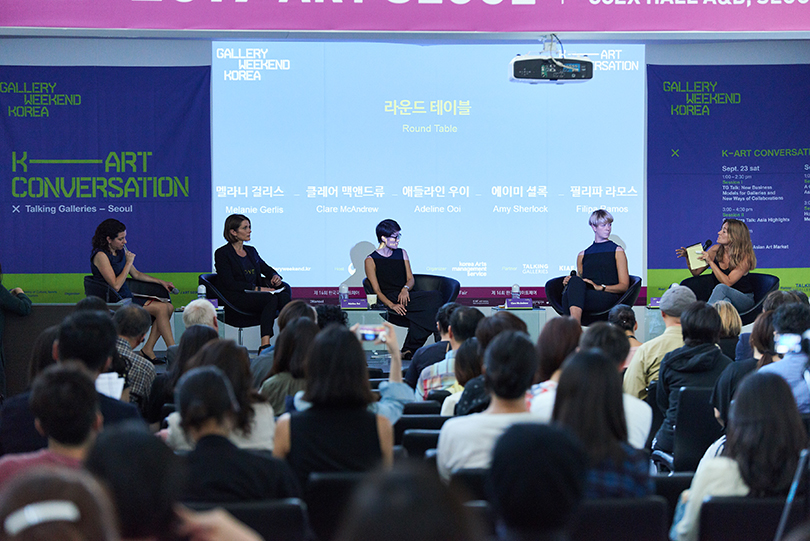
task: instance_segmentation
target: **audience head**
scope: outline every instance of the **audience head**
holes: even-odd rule
[[[230,214],[225,221],[223,235],[226,241],[230,244],[236,243],[238,239],[234,232],[238,230],[241,225],[244,221],[248,221],[250,224],[250,219],[246,216],[242,214]]]
[[[180,413],[182,427],[187,434],[199,430],[210,420],[214,420],[218,425],[231,427],[233,420],[240,408],[232,386],[226,375],[217,366],[205,366],[190,370],[179,380],[175,393],[175,403]]]
[[[686,310],[681,316],[682,335],[685,345],[691,347],[711,343],[717,343],[719,339],[722,324],[720,316],[716,310],[705,302],[701,301],[697,301]]]
[[[539,363],[538,371],[534,382],[538,383],[548,380],[562,365],[565,359],[577,348],[582,332],[582,327],[573,317],[561,316],[550,320],[544,325],[537,342],[537,348]]]
[[[745,377],[738,388],[730,408],[724,454],[736,460],[742,477],[754,496],[772,495],[786,492],[790,484],[798,462],[800,452],[807,444],[807,435],[790,386],[781,376],[772,373],[754,372]]]
[[[668,316],[677,319],[682,317],[682,313],[697,300],[693,291],[685,286],[674,284],[662,295],[659,306],[661,311]]]
[[[187,364],[188,369],[206,366],[216,366],[226,375],[232,386],[240,407],[236,420],[236,427],[246,435],[250,434],[254,414],[253,403],[266,401],[253,388],[248,354],[246,350],[231,340],[214,340],[207,343]]]
[[[538,366],[537,353],[527,334],[519,331],[504,331],[494,338],[484,353],[484,380],[486,386],[496,397],[507,400],[515,400],[523,397],[532,384],[533,378]]]
[[[475,331],[475,335],[477,339],[482,352],[486,350],[492,340],[499,334],[504,331],[511,330],[528,333],[528,329],[525,322],[512,313],[503,310],[483,319],[480,318]]]
[[[774,311],[782,305],[800,302],[801,304],[802,300],[797,293],[800,293],[797,291],[775,290],[768,294],[763,302],[762,307],[763,311],[773,310]],[[803,303],[807,303],[806,298]]]
[[[41,468],[24,473],[10,480],[0,493],[0,522],[3,526],[1,538],[10,541],[40,541],[49,540],[72,541],[116,541],[120,539],[117,529],[115,510],[105,489],[87,472],[63,468]]]
[[[116,330],[111,318],[106,314],[95,311],[88,312],[76,312],[66,318],[60,326],[58,341],[58,354],[59,360],[81,360],[92,373],[101,373],[114,354],[117,337]]]
[[[366,479],[358,488],[352,498],[342,525],[335,539],[339,541],[376,541],[384,539],[388,541],[483,541],[482,527],[462,504],[459,498],[440,482],[434,471],[430,471],[422,464],[404,464],[389,471],[380,470]]]
[[[295,378],[306,378],[306,361],[309,350],[316,336],[320,330],[317,324],[307,317],[301,317],[296,320],[289,322],[279,336],[275,350],[272,369],[269,377],[288,371]]]
[[[322,329],[333,323],[336,323],[344,326],[348,326],[348,314],[341,309],[339,305],[322,304],[316,306],[316,318],[319,328]]]
[[[456,352],[454,360],[454,367],[457,383],[463,387],[468,381],[481,375],[482,371],[482,360],[479,347],[476,338],[474,337],[463,342]]]
[[[397,222],[391,219],[387,219],[378,223],[375,230],[377,242],[383,243],[382,237],[390,237],[401,230],[401,228]]]
[[[109,313],[109,308],[106,302],[100,297],[91,295],[80,300],[75,307],[75,311],[100,311]]]
[[[579,346],[582,350],[586,350],[595,348],[599,350],[609,359],[614,362],[617,368],[624,364],[630,350],[630,345],[626,335],[619,327],[606,322],[596,322],[589,327],[582,335]]]
[[[618,327],[622,330],[632,332],[636,329],[637,325],[635,314],[631,306],[623,304],[618,304],[609,311],[608,322]]]
[[[126,231],[126,227],[123,223],[116,219],[111,218],[105,220],[98,225],[91,242],[93,250],[105,251],[109,252],[109,242],[117,238],[119,234]]]
[[[602,209],[598,209],[591,214],[589,218],[589,224],[593,227],[604,224],[608,223],[612,223],[614,219],[611,213],[606,210]]]
[[[169,537],[179,522],[174,508],[185,488],[186,474],[185,463],[162,442],[139,423],[124,422],[104,430],[98,437],[85,462],[85,467],[108,487],[118,512],[121,535],[124,539],[159,538]]]
[[[174,363],[171,368],[170,380],[171,382],[171,387],[175,387],[179,378],[188,370],[188,363],[192,357],[198,353],[208,342],[219,339],[217,331],[211,327],[206,325],[194,325],[186,328],[181,336]]]
[[[55,325],[44,329],[36,339],[33,345],[31,358],[29,368],[29,382],[33,382],[37,375],[47,367],[56,363],[54,356],[54,344],[58,338],[60,327]]]
[[[616,363],[607,357],[598,349],[576,351],[564,364],[558,384],[552,418],[557,423],[570,429],[582,442],[594,464],[608,457],[618,461],[622,459],[623,454],[620,444],[627,442],[627,429],[623,405],[621,378],[616,368]]]
[[[453,310],[449,320],[449,330],[453,341],[459,344],[472,337],[476,336],[477,328],[479,324],[484,318],[483,313],[476,308],[463,306],[459,306]]]
[[[101,429],[98,394],[91,376],[81,364],[74,362],[64,362],[46,368],[33,382],[30,398],[30,408],[35,418],[37,427],[46,437],[66,446],[78,446],[87,442],[91,435]]]
[[[365,407],[374,400],[369,384],[366,358],[361,344],[354,333],[342,326],[332,325],[321,331],[313,342],[307,363],[307,385],[303,399],[316,406],[331,407]]]
[[[113,315],[113,319],[118,335],[127,338],[142,338],[151,326],[151,316],[143,307],[133,304],[129,304],[118,309]]]
[[[287,324],[304,316],[314,322],[317,320],[317,314],[314,308],[303,300],[297,299],[286,304],[279,313],[278,319],[279,331],[283,331],[286,327]]]
[[[758,360],[757,369],[771,363],[777,358],[777,354],[775,350],[775,344],[773,322],[774,311],[766,311],[759,314],[755,320],[749,340],[751,347],[761,354],[761,358]]]
[[[801,334],[810,328],[810,305],[794,303],[783,305],[776,309],[773,321],[774,331],[779,334]]]
[[[216,311],[212,303],[206,299],[195,299],[187,305],[183,311],[182,317],[185,328],[187,329],[195,325],[205,325],[211,327],[217,327]]]
[[[714,308],[720,316],[721,320],[721,325],[720,338],[737,338],[741,332],[742,326],[742,321],[736,308],[730,302],[721,300],[714,303]]]
[[[461,305],[455,302],[448,302],[441,306],[437,312],[436,316],[436,320],[439,332],[443,334],[447,334],[450,326],[450,318],[457,308],[461,307]]]
[[[791,290],[791,293],[797,297],[799,303],[804,304],[808,304],[809,300],[808,301],[808,296],[804,291],[800,290]]]
[[[509,530],[523,534],[515,537],[529,539],[539,534],[550,533],[564,528],[584,496],[588,458],[580,443],[571,434],[559,427],[533,423],[517,423],[508,428],[498,440],[494,448],[488,476],[488,485],[492,506],[499,521]]]

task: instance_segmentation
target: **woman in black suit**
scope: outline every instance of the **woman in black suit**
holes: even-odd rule
[[[248,217],[240,214],[232,214],[225,219],[224,236],[228,243],[215,251],[215,266],[221,291],[228,301],[244,311],[261,314],[261,345],[258,352],[269,346],[273,331],[273,325],[277,313],[291,298],[290,288],[276,271],[262,260],[255,248],[244,244],[251,239],[251,223]],[[257,292],[268,292],[263,295]]]

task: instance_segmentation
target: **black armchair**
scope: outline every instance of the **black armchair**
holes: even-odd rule
[[[562,301],[564,287],[563,282],[565,276],[552,279],[545,284],[545,291],[546,297],[550,305],[558,314],[563,315],[564,311]],[[642,284],[641,277],[630,275],[630,283],[628,289],[619,299],[615,304],[625,304],[630,306],[634,305],[639,296]],[[581,323],[586,326],[598,321],[607,321],[610,309],[598,312],[593,312],[583,311]]]
[[[216,272],[208,274],[201,274],[199,277],[199,284],[206,286],[206,297],[210,299],[218,299],[218,301],[224,308],[222,317],[218,315],[218,319],[228,325],[238,328],[238,344],[243,345],[243,329],[246,328],[260,325],[261,319],[261,314],[247,312],[240,309],[228,301],[218,288],[218,280]]]
[[[778,277],[773,275],[757,273],[749,273],[749,278],[754,290],[754,306],[750,309],[744,312],[740,313],[743,325],[752,324],[762,309],[762,304],[769,293],[779,289],[780,281]],[[697,300],[708,301],[715,286],[719,283],[713,274],[706,274],[685,279],[679,284],[689,288],[695,293]]]
[[[442,297],[442,304],[455,301],[460,291],[460,283],[455,279],[441,276],[421,274],[414,274],[414,284],[413,291],[439,291]],[[407,319],[389,310],[385,315],[384,319],[395,325],[403,327],[407,327],[409,324]],[[367,294],[374,294],[374,291],[368,278],[364,278],[363,283],[364,289]]]

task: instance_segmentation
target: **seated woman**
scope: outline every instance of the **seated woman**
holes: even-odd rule
[[[368,407],[374,400],[370,387],[366,359],[360,342],[353,332],[341,326],[333,325],[320,332],[313,342],[307,365],[307,387],[302,398],[312,406],[305,410],[284,414],[278,419],[273,455],[286,460],[304,487],[311,472],[369,471],[381,464],[389,468],[393,463],[393,427],[385,416],[369,412]],[[389,325],[389,333],[394,331]]]
[[[615,306],[609,311],[608,322],[620,328],[628,338],[630,346],[630,351],[625,361],[622,366],[622,370],[626,369],[629,365],[635,353],[642,344],[635,336],[638,326],[632,307],[624,304],[620,304]]]
[[[446,416],[451,416],[455,415],[455,408],[463,393],[466,383],[482,374],[482,365],[483,361],[477,339],[474,337],[464,341],[456,352],[454,359],[454,369],[457,383],[448,389],[452,393],[442,402],[441,415]]]
[[[725,219],[718,235],[716,243],[697,257],[705,262],[706,266],[690,270],[693,276],[698,276],[709,267],[717,283],[707,303],[712,304],[720,300],[727,300],[741,313],[750,310],[754,305],[754,299],[753,288],[748,273],[756,268],[756,258],[747,225],[742,221],[735,219]],[[686,257],[686,249],[682,247],[676,250],[677,257]]]
[[[277,312],[292,299],[289,285],[283,282],[279,274],[262,260],[255,248],[244,244],[251,240],[251,223],[248,217],[240,214],[232,214],[226,218],[223,235],[228,243],[215,251],[215,267],[221,291],[228,301],[243,311],[260,314],[261,351],[270,346],[270,338],[274,335],[273,327]]]
[[[545,324],[538,338],[536,347],[539,360],[539,367],[528,395],[529,410],[533,413],[541,414],[545,420],[550,420],[553,408],[562,365],[566,358],[576,350],[582,333],[582,327],[577,321],[570,317],[553,318]]]
[[[415,351],[422,346],[430,335],[436,333],[435,315],[442,304],[441,294],[437,291],[411,291],[415,283],[407,252],[397,246],[401,237],[401,228],[396,221],[388,219],[379,223],[376,228],[376,236],[380,246],[365,259],[365,273],[379,301],[389,309],[408,320],[408,333],[403,345],[402,354],[404,360],[409,360]]]
[[[31,312],[32,302],[19,287],[8,290],[2,285],[2,270],[0,267],[0,392],[2,396],[6,396],[5,360],[3,350],[3,334],[5,318],[5,311],[23,316],[27,315]]]
[[[705,302],[696,301],[681,316],[681,323],[684,346],[674,350],[664,356],[660,365],[656,399],[659,408],[664,414],[664,419],[653,441],[653,450],[660,450],[670,454],[673,450],[675,426],[678,408],[678,402],[681,386],[702,387],[714,387],[715,383],[722,372],[732,361],[722,353],[717,344],[721,327],[720,314]]]
[[[596,311],[606,310],[616,303],[624,292],[629,288],[630,282],[626,254],[621,247],[609,239],[612,230],[613,216],[607,211],[601,209],[593,212],[588,221],[595,234],[595,239],[592,245],[577,255],[577,275],[564,277],[563,307],[565,314],[574,318],[577,322],[581,322],[583,310]]]
[[[227,376],[233,388],[239,407],[235,420],[233,430],[228,438],[239,448],[258,450],[272,450],[275,428],[274,412],[269,403],[253,389],[247,351],[231,340],[217,340],[209,341],[188,363],[188,369],[206,366],[216,366]],[[167,443],[173,450],[190,450],[192,447],[182,426],[182,417],[178,411],[168,415]]]
[[[684,492],[678,505],[670,536],[673,541],[692,541],[698,538],[701,505],[707,496],[768,496],[785,495],[788,491],[799,460],[799,454],[807,443],[807,436],[790,387],[780,375],[765,373],[752,373],[742,381],[730,409],[726,443],[722,456],[702,459],[696,471],[690,489]]]
[[[301,497],[301,490],[295,477],[287,464],[270,456],[264,456],[240,449],[231,443],[228,438],[234,427],[238,414],[239,406],[230,382],[222,371],[213,365],[192,369],[179,380],[174,402],[180,410],[182,428],[196,446],[185,458],[189,471],[188,482],[182,501],[229,502]]]
[[[569,429],[582,442],[591,462],[586,477],[585,498],[613,498],[640,497],[652,494],[653,486],[649,474],[649,461],[645,452],[635,449],[628,444],[626,424],[623,403],[621,377],[614,362],[603,355],[600,350],[592,350],[576,352],[564,363],[557,388],[552,420],[560,425]]]
[[[285,325],[284,329],[280,334],[276,345],[273,362],[273,367],[268,378],[263,382],[259,390],[261,395],[268,399],[275,413],[280,414],[286,411],[285,403],[288,396],[294,396],[297,392],[306,389],[306,360],[311,344],[320,330],[317,324],[309,318],[301,317]]]
[[[721,330],[718,344],[725,355],[733,361],[735,360],[737,343],[742,329],[742,322],[738,312],[732,303],[725,301],[718,301],[714,303],[714,307],[718,312],[721,318]]]
[[[161,336],[167,347],[175,344],[172,333],[170,320],[175,309],[171,303],[138,297],[134,298],[126,282],[128,275],[137,280],[159,284],[168,292],[175,288],[172,283],[155,278],[137,270],[134,266],[135,254],[127,250],[126,226],[116,219],[110,218],[102,222],[96,229],[92,239],[91,272],[96,279],[103,280],[124,299],[130,299],[137,304],[142,305],[154,319],[153,325],[146,341],[140,350],[141,354],[149,360],[155,362],[154,346]]]

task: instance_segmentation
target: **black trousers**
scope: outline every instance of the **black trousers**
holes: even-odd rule
[[[590,285],[585,282],[578,276],[571,276],[563,295],[562,301],[565,314],[570,316],[570,307],[578,307],[587,312],[600,312],[611,308],[620,298],[619,294],[600,291],[590,289]]]
[[[261,336],[268,336],[272,337],[274,333],[273,328],[275,319],[277,314],[291,299],[291,292],[289,284],[281,283],[286,289],[278,294],[266,293],[228,292],[226,296],[229,301],[241,310],[249,313],[260,314],[260,320]]]
[[[439,291],[416,291],[410,292],[410,299],[406,308],[407,312],[405,316],[401,316],[389,310],[389,321],[393,324],[408,327],[408,332],[402,348],[403,351],[408,350],[414,352],[425,343],[430,335],[436,333],[436,313],[442,305],[443,299]],[[397,302],[399,291],[382,292],[392,302]]]

